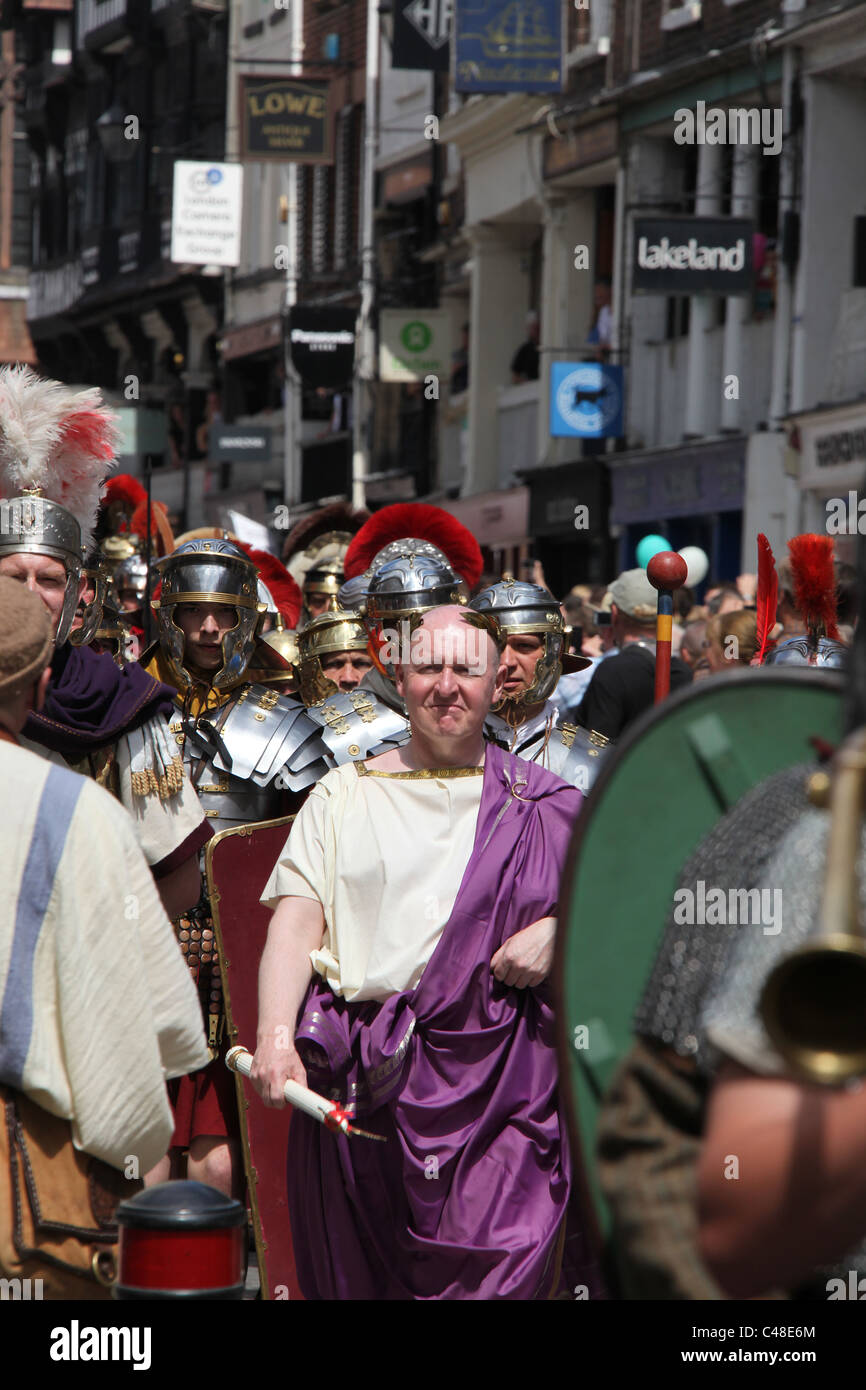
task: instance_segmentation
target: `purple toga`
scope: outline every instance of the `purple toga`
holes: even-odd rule
[[[473,850],[448,921],[417,986],[380,1002],[346,1003],[318,975],[311,985],[299,1018],[297,1045],[313,1089],[354,1107],[360,1126],[388,1137],[386,1143],[335,1136],[300,1113],[293,1114],[288,1151],[288,1200],[300,1284],[307,1299],[535,1299],[551,1297],[558,1285],[572,1172],[566,1130],[559,1109],[552,1011],[545,991],[502,986],[491,973],[490,959],[507,938],[557,909],[561,870],[582,795],[557,777],[489,744]],[[591,1273],[590,1293],[600,1291]]]

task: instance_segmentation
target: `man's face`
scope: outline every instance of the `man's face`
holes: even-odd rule
[[[306,607],[313,618],[327,611],[329,600],[329,595],[317,592],[308,592],[305,596]]]
[[[482,726],[491,704],[501,698],[503,672],[495,643],[488,633],[467,623],[456,610],[449,607],[426,614],[422,625],[412,634],[410,663],[396,666],[396,687],[406,704],[412,729],[434,744],[480,737]]]
[[[222,641],[226,634],[238,624],[238,614],[236,608],[225,605],[196,603],[178,604],[174,610],[174,621],[185,635],[185,665],[190,665],[204,672],[214,672],[223,665]]]
[[[23,552],[4,556],[0,561],[0,573],[26,584],[31,591],[39,595],[48,610],[52,623],[52,629],[56,633],[65,597],[67,575],[63,563],[51,557]],[[87,581],[83,576],[79,586],[79,597]]]
[[[358,686],[366,673],[372,668],[373,662],[366,650],[347,650],[328,654],[321,657],[320,662],[323,673],[342,691],[350,691]]]
[[[537,663],[543,653],[544,645],[542,637],[531,634],[516,634],[509,637],[501,659],[505,671],[504,688],[505,698],[516,699],[534,683]]]

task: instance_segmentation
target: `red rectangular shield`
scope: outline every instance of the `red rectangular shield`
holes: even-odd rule
[[[218,833],[206,846],[206,876],[223,981],[229,1045],[241,1044],[255,1051],[258,1008],[258,970],[272,912],[260,904],[259,897],[285,844],[293,816],[241,826]],[[286,1157],[291,1108],[277,1110],[265,1107],[247,1080],[235,1075],[250,1208],[254,1228],[263,1299],[300,1298],[286,1198]]]

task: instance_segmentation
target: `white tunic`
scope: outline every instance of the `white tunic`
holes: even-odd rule
[[[71,1121],[75,1146],[122,1170],[133,1155],[142,1175],[166,1153],[174,1124],[164,1081],[206,1065],[208,1058],[198,997],[126,812],[113,797],[94,783],[25,750],[0,741],[0,840],[3,856],[3,891],[0,897],[0,1081],[23,1091],[48,1112]]]
[[[118,736],[114,744],[118,775],[118,800],[131,816],[140,848],[151,868],[157,867],[179,849],[192,834],[199,830],[205,820],[205,812],[185,771],[179,790],[164,799],[156,794],[138,795],[133,792],[132,783],[133,742],[140,747],[143,737],[158,726],[162,727],[164,740],[174,740],[162,715],[157,715],[140,730]],[[68,767],[69,763],[60,753],[19,736],[22,747],[61,767]]]
[[[336,993],[351,1001],[380,1000],[416,986],[449,918],[473,848],[483,780],[483,768],[401,773],[379,772],[360,762],[331,770],[313,788],[293,824],[289,838],[260,899],[273,908],[284,895],[318,900],[323,906],[326,928],[322,947],[311,955],[313,966]]]

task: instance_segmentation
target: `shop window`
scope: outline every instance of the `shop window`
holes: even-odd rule
[[[664,31],[676,29],[693,24],[698,23],[701,19],[702,8],[700,0],[689,0],[685,3],[681,0],[663,0],[661,18],[661,27]]]
[[[666,318],[665,339],[669,341],[688,335],[690,318],[690,298],[685,296],[669,296],[666,301]]]

